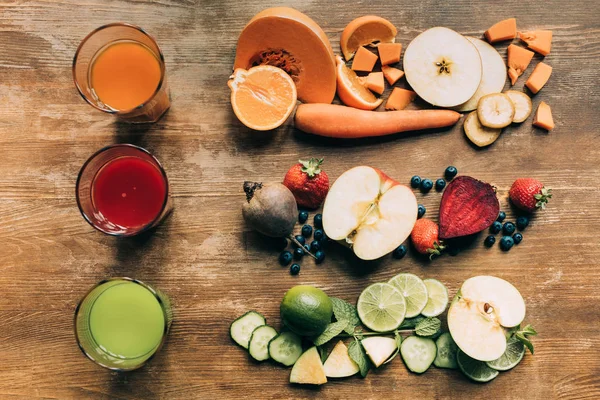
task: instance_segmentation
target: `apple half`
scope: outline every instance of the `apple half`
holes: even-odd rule
[[[393,180],[379,170],[368,166],[359,166],[344,172],[334,183],[331,187],[326,198],[322,214],[324,231],[328,237],[352,248],[357,257],[364,260],[373,260],[381,257],[391,252],[406,240],[410,234],[417,219],[418,207],[417,200],[411,189]]]
[[[492,361],[503,355],[507,347],[506,328],[511,328],[520,324],[525,316],[525,303],[519,291],[511,284],[503,279],[492,276],[476,276],[466,280],[453,300],[448,312],[448,326],[453,339],[460,349],[472,358],[481,361]]]

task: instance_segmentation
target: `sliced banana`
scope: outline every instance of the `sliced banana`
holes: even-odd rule
[[[482,125],[479,120],[477,111],[472,111],[465,120],[463,126],[466,135],[472,143],[479,147],[489,146],[497,140],[503,130],[499,128],[489,128]]]
[[[477,108],[477,113],[480,123],[485,126],[491,128],[502,128],[508,126],[513,120],[515,112],[515,106],[508,95],[501,93],[495,93],[484,96],[479,100]]]
[[[532,102],[530,97],[525,93],[513,90],[510,90],[505,93],[510,99],[513,103],[515,108],[515,113],[513,117],[513,123],[519,123],[523,122],[528,118],[532,111]]]

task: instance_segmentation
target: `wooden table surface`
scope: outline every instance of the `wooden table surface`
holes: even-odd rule
[[[398,41],[405,45],[421,31],[439,24],[476,37],[498,20],[517,16],[519,29],[551,29],[554,34],[552,53],[544,60],[554,68],[549,84],[533,99],[534,107],[543,100],[551,104],[557,128],[550,133],[531,127],[531,118],[520,126],[510,126],[492,147],[479,151],[467,142],[460,125],[438,132],[347,144],[318,140],[296,132],[291,123],[268,135],[250,132],[237,121],[231,110],[226,83],[233,61],[237,37],[251,16],[277,2],[164,0],[160,1],[4,0],[0,6],[0,398],[121,399],[262,398],[480,398],[501,399],[600,398],[600,247],[598,243],[600,174],[599,111],[600,6],[594,0],[561,1],[439,2],[434,0],[404,1],[288,1],[320,23],[339,54],[339,34],[351,19],[369,13],[383,16],[398,26]],[[388,279],[402,270],[443,281],[453,296],[462,281],[474,275],[493,274],[515,283],[527,302],[527,318],[541,334],[535,338],[536,354],[488,384],[473,384],[458,372],[432,368],[421,376],[410,374],[399,359],[366,377],[335,381],[317,389],[288,385],[289,370],[270,363],[255,364],[228,336],[229,322],[250,308],[260,311],[279,328],[279,303],[285,291],[295,284],[312,284],[353,303],[368,284]],[[505,196],[515,177],[539,177],[555,194],[547,211],[536,215],[521,244],[508,253],[482,247],[483,235],[473,246],[454,257],[446,256],[430,263],[411,254],[400,262],[387,257],[375,263],[363,264],[332,244],[321,267],[305,259],[299,277],[277,264],[277,252],[242,222],[243,180],[281,181],[285,172],[299,157],[324,156],[331,179],[357,164],[374,165],[404,183],[414,174],[439,178],[447,165],[497,186],[502,208],[513,218]],[[91,108],[78,95],[72,82],[71,61],[78,43],[92,29],[115,20],[138,24],[156,37],[166,57],[173,106],[161,121],[151,126],[125,125]],[[72,325],[74,309],[81,296],[97,281],[110,276],[130,276],[149,282],[171,296],[176,317],[165,347],[151,363],[134,373],[120,374],[104,370],[85,358],[76,345]],[[151,236],[129,240],[112,238],[93,230],[82,218],[75,203],[74,186],[79,167],[95,150],[112,143],[134,143],[151,150],[164,164],[172,186],[175,211]],[[435,220],[440,194],[416,195]],[[541,58],[536,55],[525,76]],[[504,57],[507,43],[497,47]]]

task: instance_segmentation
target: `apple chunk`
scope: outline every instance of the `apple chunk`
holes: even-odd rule
[[[360,166],[351,169],[342,174],[331,187],[325,201],[323,211],[323,226],[327,236],[351,247],[356,255],[363,260],[371,260],[379,258],[391,252],[408,238],[416,221],[418,209],[417,201],[411,189],[393,180],[377,169],[366,166]]]
[[[511,284],[503,279],[491,276],[476,276],[465,281],[453,301],[448,312],[448,326],[452,337],[460,349],[470,357],[480,361],[491,361],[497,359],[505,352],[507,343],[505,328],[515,327],[521,323],[525,316],[525,303],[519,291]]]

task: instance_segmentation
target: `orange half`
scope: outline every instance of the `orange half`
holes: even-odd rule
[[[382,99],[378,99],[372,92],[365,87],[366,80],[359,78],[355,72],[347,67],[341,57],[337,56],[336,58],[337,66],[337,93],[340,99],[345,105],[356,108],[366,110],[372,110],[378,107],[383,101]]]
[[[228,83],[231,90],[231,102],[235,115],[243,124],[252,129],[262,131],[274,129],[282,125],[287,119],[295,107],[297,100],[297,94],[296,87],[291,77],[283,70],[274,66],[262,65],[245,70],[240,68],[235,70]]]
[[[346,61],[350,61],[358,49],[363,46],[375,43],[390,43],[394,42],[397,31],[396,27],[389,21],[381,17],[369,15],[357,18],[349,23],[345,28],[341,35],[340,42],[342,53]]]

